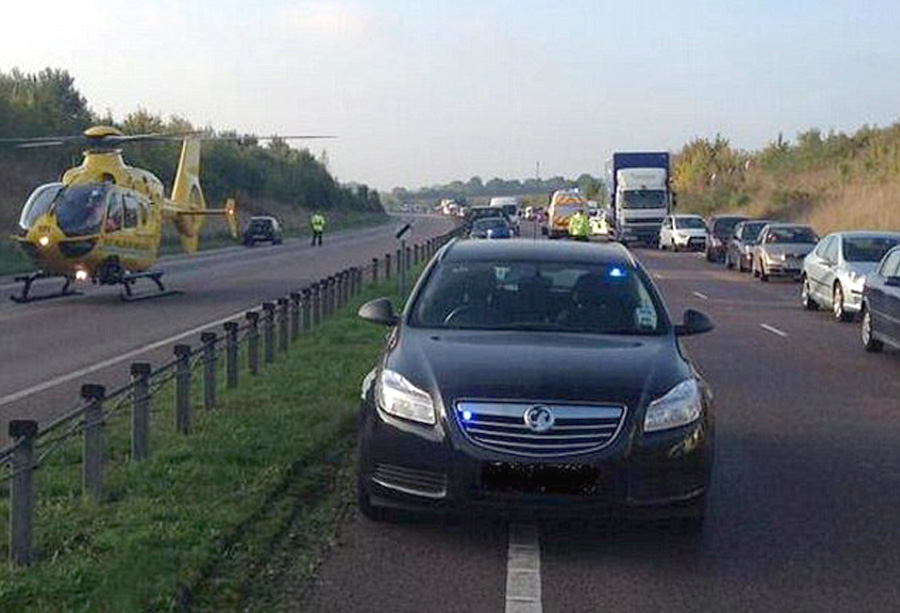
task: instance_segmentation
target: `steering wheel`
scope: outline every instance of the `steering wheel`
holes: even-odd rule
[[[455,319],[461,315],[475,311],[475,306],[467,304],[463,304],[456,307],[448,313],[445,317],[443,321],[444,324],[449,324]]]

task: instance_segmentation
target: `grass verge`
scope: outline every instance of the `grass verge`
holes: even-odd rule
[[[361,302],[383,294],[397,298],[395,284],[370,286],[343,311],[303,337],[264,374],[252,379],[245,371],[238,391],[221,394],[217,411],[207,413],[195,402],[194,431],[186,437],[174,432],[171,388],[155,395],[150,459],[141,463],[128,463],[128,407],[111,417],[105,430],[109,466],[105,478],[107,500],[98,505],[80,497],[80,442],[75,438],[57,450],[36,474],[37,507],[35,524],[36,564],[28,569],[0,569],[0,612],[244,610],[246,602],[273,602],[278,596],[266,592],[272,552],[287,539],[297,544],[296,555],[312,561],[335,525],[342,488],[336,486],[347,467],[354,441],[359,382],[375,361],[383,343],[384,329],[358,320],[354,312]],[[0,530],[7,532],[8,492],[0,491]]]

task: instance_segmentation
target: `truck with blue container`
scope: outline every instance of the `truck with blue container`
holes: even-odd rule
[[[675,204],[674,195],[670,188],[670,156],[668,152],[615,152],[607,165],[608,179],[614,238],[623,243],[638,242],[651,245],[657,245],[663,219],[670,214]]]

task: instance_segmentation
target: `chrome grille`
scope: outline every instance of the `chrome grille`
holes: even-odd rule
[[[406,493],[431,498],[442,498],[446,496],[447,488],[447,475],[442,472],[413,469],[395,465],[377,464],[372,478],[374,482],[385,487]]]
[[[625,406],[609,404],[596,405],[540,403],[472,401],[459,401],[456,405],[456,416],[462,430],[472,442],[495,451],[519,455],[545,457],[570,455],[595,451],[603,448],[614,440],[622,426],[625,414]],[[547,431],[539,432],[526,424],[525,414],[537,405],[549,409],[555,419],[551,427]]]

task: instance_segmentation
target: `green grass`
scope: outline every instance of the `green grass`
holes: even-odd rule
[[[346,471],[353,447],[359,383],[380,352],[386,329],[358,320],[354,313],[360,302],[381,295],[396,295],[395,285],[370,286],[342,312],[305,335],[260,376],[252,377],[243,369],[240,389],[220,395],[217,411],[206,413],[200,401],[199,371],[195,371],[193,432],[185,437],[174,432],[172,409],[174,397],[170,384],[154,396],[150,459],[141,463],[128,463],[128,405],[122,407],[108,422],[104,431],[108,468],[105,476],[106,500],[98,504],[80,497],[80,439],[76,438],[56,450],[36,475],[37,506],[35,523],[36,565],[26,569],[0,568],[0,611],[34,612],[87,611],[212,611],[245,610],[247,602],[266,603],[277,602],[271,567],[273,552],[291,542],[292,563],[308,569],[332,532],[342,506],[337,482]],[[5,484],[0,492],[0,532],[7,534],[8,492]],[[8,555],[5,537],[0,554]]]

